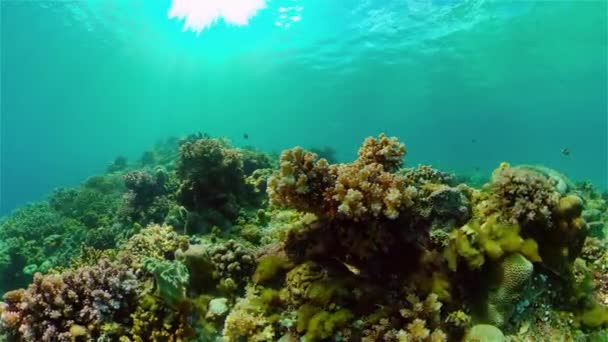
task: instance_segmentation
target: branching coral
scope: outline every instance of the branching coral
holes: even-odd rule
[[[265,315],[265,308],[255,299],[256,295],[254,289],[249,289],[246,297],[239,299],[228,315],[224,323],[223,336],[228,342],[239,341],[244,337],[249,341],[253,342],[272,341],[277,339],[274,329]]]
[[[503,163],[498,169],[494,171],[493,178],[490,186],[492,190],[493,194],[492,200],[494,204],[505,217],[505,219],[513,223],[523,224],[538,223],[548,225],[551,221],[551,214],[557,205],[560,196],[548,179],[542,175],[531,170],[523,168],[510,167],[507,163]]]
[[[336,175],[336,183],[330,191],[333,206],[339,215],[357,221],[380,217],[395,219],[399,216],[400,211],[412,205],[412,199],[416,193],[415,189],[406,185],[402,178],[394,174],[386,172],[381,164],[377,163],[367,164],[358,161],[354,163],[335,166],[331,169]]]
[[[122,263],[130,265],[135,269],[139,269],[143,266],[145,258],[166,259],[173,259],[176,252],[180,249],[187,250],[188,242],[186,237],[178,234],[170,226],[150,225],[139,232],[122,245],[118,258]]]
[[[303,211],[316,213],[322,215],[330,209],[325,202],[325,191],[333,185],[335,181],[335,176],[331,174],[329,165],[325,159],[318,159],[317,155],[313,153],[305,151],[299,147],[292,149],[283,151],[280,158],[280,168],[268,179],[268,193],[271,204],[288,206]]]
[[[391,172],[401,166],[404,147],[394,138],[390,138],[380,135],[379,139],[368,138],[359,151],[359,159],[349,164],[330,165],[323,159],[319,159],[315,154],[304,151],[300,148],[284,151],[281,157],[281,168],[269,180],[268,192],[272,204],[285,205],[300,210],[314,213],[322,217],[339,217],[350,220],[358,221],[382,217],[395,220],[401,211],[412,205],[412,199],[415,195],[415,189],[406,185],[403,178]]]
[[[440,312],[443,305],[438,299],[437,295],[432,294],[422,300],[411,292],[403,306],[398,313],[398,317],[386,318],[380,319],[363,330],[363,336],[362,341],[367,342],[382,340],[383,341],[400,341],[437,342],[447,341],[447,336],[441,328]]]
[[[576,325],[585,330],[602,328],[608,321],[608,310],[600,305],[607,299],[604,242],[590,239],[583,254],[589,267],[579,259],[589,226],[586,220],[602,224],[606,203],[587,186],[574,187],[555,172],[537,167],[501,165],[488,185],[480,190],[464,184],[454,185],[455,177],[427,166],[402,170],[406,148],[396,139],[382,135],[365,139],[355,161],[336,165],[298,147],[281,153],[279,170],[265,153],[233,147],[225,140],[198,134],[177,143],[176,139],[156,147],[142,159],[145,168],[136,172],[126,163],[110,174],[90,179],[78,189],[56,191],[48,203],[0,221],[0,244],[1,286],[8,284],[7,274],[45,272],[49,275],[36,274],[30,288],[7,293],[0,305],[0,339],[31,341],[178,341],[223,339],[227,341],[432,341],[461,340],[472,325],[487,321],[521,337],[528,328],[522,321],[539,325],[537,332],[557,324],[563,333]],[[195,236],[179,235],[169,226],[147,225],[151,222],[166,223]],[[474,328],[466,338],[486,338]],[[129,240],[112,249],[116,242],[135,233]],[[264,195],[269,194],[271,208],[265,206]],[[572,314],[557,314],[556,305]],[[123,206],[118,206],[126,188]]]
[[[375,164],[383,165],[382,166],[386,172],[396,172],[403,164],[403,157],[406,153],[406,151],[403,143],[400,143],[396,137],[387,138],[384,134],[380,134],[377,139],[369,136],[364,142],[362,146],[358,151],[359,161],[366,165]]]
[[[12,336],[22,341],[72,341],[72,331],[76,325],[84,328],[87,336],[94,339],[99,336],[102,324],[127,318],[121,316],[130,311],[135,304],[138,284],[134,275],[127,267],[102,260],[95,266],[85,267],[59,274],[35,275],[33,283],[26,289],[17,290],[6,293],[4,297],[6,304],[1,317],[2,328]]]
[[[115,340],[123,341],[127,335],[129,339],[125,340],[136,342],[159,341],[176,342],[193,340],[195,336],[195,330],[190,326],[189,318],[192,314],[190,306],[169,306],[159,298],[151,295],[143,295],[137,303],[137,307],[131,315],[133,321],[127,334],[122,333],[118,336],[113,336]]]
[[[88,229],[79,221],[59,215],[45,204],[40,203],[29,205],[15,211],[8,217],[0,222],[0,280],[0,291],[5,291],[16,287],[25,286],[31,278],[31,273],[23,272],[26,267],[39,271],[48,271],[51,267],[68,264],[77,253],[81,243],[94,233]]]

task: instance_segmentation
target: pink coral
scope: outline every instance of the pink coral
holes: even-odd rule
[[[25,341],[71,341],[71,328],[76,325],[87,328],[87,334],[92,338],[99,336],[101,324],[127,317],[130,310],[136,304],[136,292],[138,284],[133,273],[126,266],[114,264],[104,259],[95,266],[89,266],[58,274],[43,275],[37,272],[28,288],[11,291],[4,295],[5,304],[0,319],[0,327],[16,340]]]

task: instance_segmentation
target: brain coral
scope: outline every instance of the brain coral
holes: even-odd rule
[[[522,289],[531,277],[533,270],[533,264],[521,254],[517,253],[513,253],[503,259],[499,266],[499,278],[497,282],[489,292],[487,303],[487,319],[492,325],[501,326],[508,320],[517,300],[520,298]]]

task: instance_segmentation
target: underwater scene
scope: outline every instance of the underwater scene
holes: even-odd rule
[[[382,341],[395,342],[608,341],[608,1],[398,0],[113,0],[49,1],[1,0],[0,199],[0,342],[141,342]]]

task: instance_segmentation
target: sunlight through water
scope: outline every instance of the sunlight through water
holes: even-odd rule
[[[172,5],[168,13],[169,18],[175,18],[185,21],[183,31],[191,30],[198,34],[215,23],[222,19],[228,24],[243,26],[248,24],[250,18],[256,15],[256,13],[266,7],[266,0],[208,0],[204,1],[198,0],[173,0]]]

